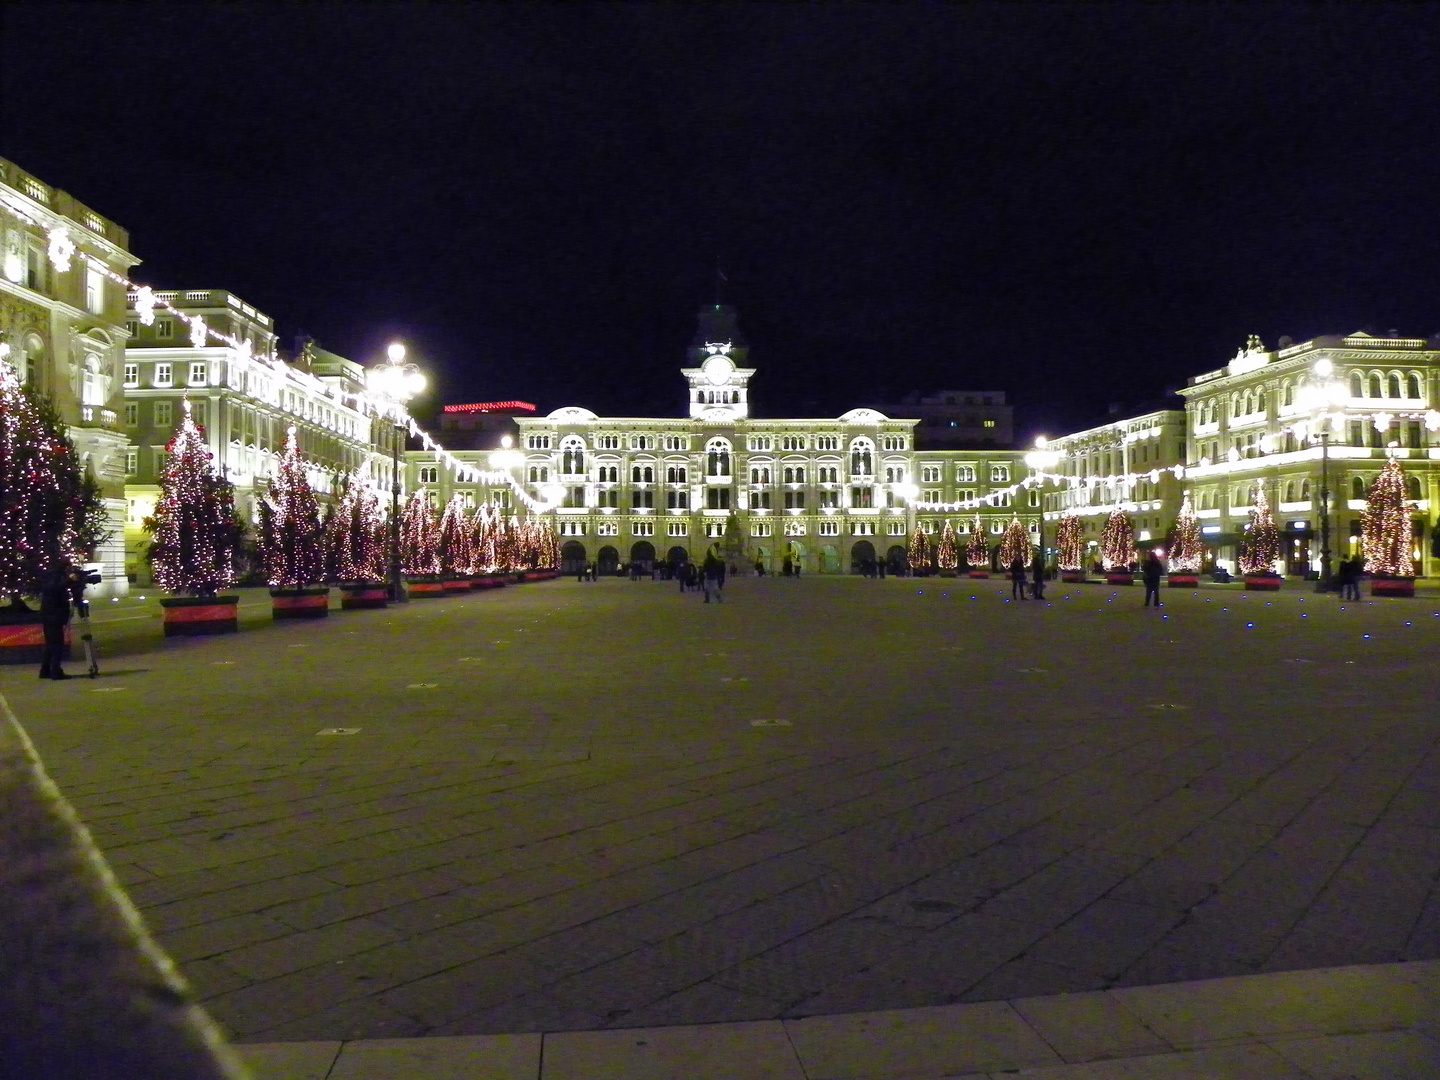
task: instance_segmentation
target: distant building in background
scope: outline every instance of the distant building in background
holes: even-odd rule
[[[225,290],[186,290],[154,294],[192,317],[201,316],[207,326],[248,344],[248,355],[226,345],[194,346],[186,324],[161,313],[150,326],[143,326],[132,309],[123,370],[123,426],[129,440],[125,450],[127,512],[124,531],[126,569],[138,578],[145,575],[143,519],[153,512],[167,447],[188,401],[195,421],[204,431],[216,464],[235,486],[236,508],[245,522],[255,522],[255,499],[274,471],[283,452],[288,428],[294,425],[302,454],[310,465],[310,482],[322,495],[331,491],[335,476],[367,465],[383,491],[389,488],[391,426],[358,409],[354,396],[364,389],[364,368],[303,338],[290,362],[277,356],[273,319]]]
[[[519,429],[516,418],[536,415],[536,405],[521,401],[498,401],[492,402],[445,405],[440,416],[440,443],[448,449],[459,450],[493,450],[501,447],[503,439],[508,436],[513,444],[518,441]]]
[[[1011,448],[1014,442],[1013,421],[1013,406],[1007,404],[1005,392],[992,390],[982,391],[947,390],[925,395],[914,393],[906,395],[899,403],[876,404],[874,408],[889,415],[916,417],[915,439],[917,448],[923,450]]]
[[[125,275],[139,260],[128,251],[128,232],[58,189],[53,188],[6,160],[0,162],[0,338],[9,348],[8,359],[23,382],[53,399],[82,463],[99,481],[112,536],[95,554],[105,580],[96,593],[107,597],[126,593],[122,539],[125,511],[125,437],[119,422],[123,399],[120,368],[126,341],[123,288],[106,273]]]

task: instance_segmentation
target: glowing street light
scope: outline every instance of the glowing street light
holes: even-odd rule
[[[1328,470],[1328,447],[1335,418],[1331,414],[1332,409],[1338,407],[1342,410],[1348,398],[1348,391],[1344,384],[1334,377],[1334,365],[1328,358],[1322,357],[1312,366],[1311,375],[1299,389],[1297,403],[1300,409],[1310,417],[1309,428],[1311,437],[1319,440],[1322,450],[1322,472],[1320,494],[1321,567],[1316,592],[1328,591],[1331,576],[1331,563]]]
[[[1024,460],[1035,480],[1035,486],[1040,489],[1040,513],[1038,523],[1037,541],[1042,566],[1045,562],[1045,553],[1043,529],[1044,513],[1043,495],[1044,491],[1044,474],[1055,467],[1064,456],[1060,453],[1048,449],[1049,442],[1047,436],[1041,435],[1035,439],[1035,448],[1024,456]]]
[[[414,363],[405,363],[406,349],[401,342],[393,342],[386,348],[387,362],[371,367],[367,372],[366,385],[375,395],[390,404],[394,430],[392,444],[392,508],[390,518],[390,590],[392,602],[406,602],[400,563],[400,517],[399,502],[401,487],[399,472],[399,449],[404,436],[404,405],[426,388],[426,378]]]

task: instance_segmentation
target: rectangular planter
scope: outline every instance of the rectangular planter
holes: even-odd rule
[[[476,579],[473,584],[475,589],[484,589],[503,588],[508,582],[508,577],[501,575],[496,575],[492,576],[487,576]]]
[[[381,583],[340,584],[342,610],[373,609],[386,608],[389,602],[389,586]]]
[[[1247,591],[1279,591],[1283,579],[1277,575],[1244,575],[1244,586]]]
[[[329,589],[325,587],[300,589],[269,589],[272,600],[272,616],[274,620],[295,619],[315,619],[328,617],[329,603]]]
[[[1413,578],[1373,578],[1371,582],[1371,595],[1377,597],[1413,597],[1415,593],[1415,583]]]
[[[1133,586],[1133,574],[1128,571],[1107,571],[1106,576],[1107,584],[1118,586]]]
[[[1172,573],[1168,575],[1168,587],[1173,588],[1194,588],[1199,586],[1199,579],[1198,574],[1178,573]]]
[[[238,632],[238,594],[225,594],[212,597],[162,597],[159,602],[162,608],[164,636],[205,636]]]
[[[1086,573],[1081,570],[1061,570],[1061,582],[1070,584],[1083,583],[1086,581]]]
[[[987,579],[991,576],[988,571],[978,570],[969,570],[967,576],[972,579]]]
[[[443,590],[447,593],[457,593],[470,591],[472,586],[470,580],[468,579],[447,579],[442,582]]]
[[[38,664],[41,660],[44,641],[43,629],[37,611],[32,622],[7,622],[0,625],[0,665]],[[63,660],[71,659],[71,631],[68,625],[65,630],[65,646],[61,656]]]
[[[407,592],[411,598],[427,598],[445,596],[445,590],[444,583],[438,579],[421,579],[407,579],[406,586]]]

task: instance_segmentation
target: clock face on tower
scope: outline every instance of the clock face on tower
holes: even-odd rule
[[[702,370],[706,379],[711,385],[720,386],[727,384],[731,379],[735,370],[735,364],[724,356],[716,355],[707,359],[702,366]]]

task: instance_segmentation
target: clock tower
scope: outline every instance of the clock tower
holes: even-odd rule
[[[738,328],[735,310],[732,306],[717,304],[702,309],[699,314],[697,332],[688,353],[693,366],[681,369],[689,384],[690,418],[720,421],[742,420],[748,418],[748,381],[755,369],[743,367],[748,355],[748,348]]]

